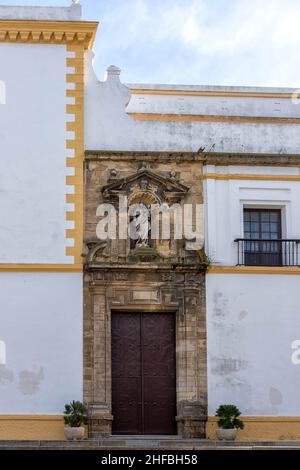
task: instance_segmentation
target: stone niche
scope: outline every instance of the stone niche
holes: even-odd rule
[[[155,240],[140,246],[132,246],[130,240],[101,241],[96,239],[97,207],[104,202],[111,202],[118,212],[119,195],[126,195],[129,203],[193,203],[202,204],[202,163],[192,159],[185,161],[184,157],[171,157],[166,161],[162,161],[159,155],[151,155],[151,161],[145,163],[144,156],[112,154],[86,154],[86,202],[84,300],[84,398],[90,409],[90,437],[97,437],[111,434],[113,417],[112,402],[111,327],[111,312],[172,312],[175,316],[176,344],[176,395],[177,409],[176,418],[178,435],[191,438],[204,436],[207,417],[206,325],[205,318],[205,274],[206,266],[201,249],[187,250],[186,240],[174,240],[172,223],[170,240]]]

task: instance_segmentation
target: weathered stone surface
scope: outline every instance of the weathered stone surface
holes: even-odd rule
[[[172,240],[164,245],[161,257],[161,241],[156,242],[157,256],[147,257],[144,252],[133,257],[130,245],[126,240],[114,240],[107,244],[97,241],[95,236],[97,220],[96,211],[99,204],[115,195],[114,190],[121,191],[123,187],[126,194],[130,199],[131,183],[136,185],[152,199],[159,195],[160,199],[167,198],[166,192],[182,188],[187,188],[180,197],[184,197],[184,202],[202,204],[202,163],[186,161],[182,158],[172,162],[162,162],[156,159],[148,163],[141,183],[134,175],[140,174],[143,162],[138,159],[128,157],[126,161],[118,159],[116,155],[111,159],[103,159],[94,155],[94,160],[86,163],[86,214],[85,239],[87,244],[84,283],[84,398],[90,407],[90,435],[94,438],[111,433],[112,420],[111,359],[111,310],[141,311],[174,312],[176,319],[177,415],[178,433],[188,438],[204,436],[207,413],[206,342],[205,303],[205,265],[196,252],[187,252],[183,243]]]
[[[116,159],[120,162],[126,162],[129,158],[133,161],[145,161],[174,164],[174,162],[184,160],[186,164],[197,162],[207,165],[234,165],[247,164],[263,166],[273,165],[284,166],[282,165],[294,166],[300,164],[300,154],[292,154],[282,153],[274,154],[255,153],[203,152],[134,152],[122,151],[118,152],[104,151],[100,152],[96,151],[86,151],[86,159],[91,166],[94,161],[99,159],[112,161]]]

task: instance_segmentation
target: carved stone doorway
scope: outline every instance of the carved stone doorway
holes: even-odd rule
[[[174,311],[176,363],[176,412],[177,434],[187,437],[204,436],[207,412],[206,353],[205,304],[204,273],[191,269],[169,271],[149,268],[143,270],[140,265],[122,271],[111,269],[102,270],[98,268],[85,274],[85,286],[84,353],[84,398],[89,405],[91,414],[90,434],[93,438],[112,433],[113,412],[112,367],[112,318],[115,311],[128,312],[149,312],[158,316]],[[149,334],[153,336],[156,331],[153,327]]]
[[[177,425],[177,434],[186,437],[204,437],[207,412],[205,285],[205,273],[207,264],[202,252],[204,238],[203,207],[202,163],[197,161],[197,155],[188,158],[184,155],[169,155],[166,159],[159,154],[151,154],[145,163],[142,155],[94,153],[86,156],[85,203],[86,208],[85,227],[84,321],[84,398],[90,408],[90,436],[96,438],[102,435],[108,435],[120,425],[121,411],[114,403],[114,371],[112,351],[112,327],[114,312],[154,316],[167,316],[172,312],[173,324],[164,335],[166,340],[175,327],[176,398],[175,409],[172,413]],[[168,225],[163,212],[158,212],[158,220],[169,229],[155,237],[153,230],[139,230],[139,237],[136,243],[132,243],[130,230],[124,230],[133,215],[122,207],[136,205],[140,208],[151,206],[168,209]],[[100,213],[98,209],[106,203],[117,217],[115,236],[103,237],[99,236]],[[194,229],[202,221],[194,241],[185,234],[178,235],[180,222],[187,222],[188,228]],[[140,426],[133,425],[135,432],[145,432],[145,419]],[[195,209],[192,216],[185,215],[186,203]],[[148,328],[149,337],[157,336],[156,325]],[[162,379],[158,393],[163,391],[164,384]],[[157,212],[153,211],[150,218],[151,223]]]
[[[172,313],[148,313],[112,312],[112,413],[114,417],[112,425],[113,434],[121,434],[168,435],[177,434],[176,418],[176,378],[175,345],[175,319]]]

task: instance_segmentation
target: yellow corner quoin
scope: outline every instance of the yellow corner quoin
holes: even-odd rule
[[[249,98],[263,98],[276,99],[280,98],[285,99],[290,99],[293,97],[293,93],[283,93],[263,92],[255,91],[257,92],[243,91],[227,91],[207,90],[203,91],[197,90],[187,90],[181,89],[175,90],[153,89],[135,89],[134,88],[130,89],[131,94],[152,95],[161,95],[184,96],[194,96],[217,97],[226,97]]]
[[[244,422],[245,426],[244,430],[238,430],[237,436],[237,440],[242,441],[257,441],[280,440],[300,440],[300,417],[280,417],[258,416],[253,417],[245,416],[241,417]],[[216,436],[217,423],[218,419],[217,417],[209,417],[206,426],[206,434],[208,439],[215,440]]]
[[[74,222],[74,229],[66,232],[66,238],[74,238],[74,247],[66,247],[66,256],[74,256],[74,264],[0,264],[0,272],[82,272],[83,216],[83,170],[84,148],[84,50],[92,48],[99,23],[82,21],[53,21],[19,20],[0,20],[0,42],[10,43],[49,44],[66,45],[66,99],[71,97],[75,99],[75,105],[66,104],[66,115],[73,114],[73,120],[66,123],[66,132],[74,132],[75,136],[73,140],[66,139],[66,154],[68,150],[74,151],[74,157],[66,156],[66,167],[74,169],[75,176],[66,178],[66,185],[74,186],[74,194],[66,194],[66,202],[75,204],[74,211],[66,211],[66,222]],[[75,71],[71,74],[67,72],[68,67],[74,67]]]
[[[260,124],[279,124],[300,125],[300,118],[276,117],[247,116],[223,115],[199,115],[177,114],[166,114],[144,113],[127,113],[130,115],[136,120],[147,121],[155,121],[178,122],[216,122]]]
[[[252,266],[211,266],[208,270],[208,274],[243,274],[276,275],[300,275],[300,267],[274,267]]]
[[[70,93],[70,89],[67,90],[67,97],[71,97],[75,98],[75,105],[66,105],[66,111],[67,115],[72,115],[74,120],[67,122],[66,126],[67,130],[72,129],[75,135],[74,140],[66,139],[66,149],[74,151],[74,157],[65,159],[67,168],[74,168],[74,176],[66,176],[66,185],[74,186],[74,194],[66,194],[66,202],[75,204],[75,208],[74,212],[66,212],[66,221],[74,221],[74,229],[66,231],[66,237],[74,239],[74,247],[66,247],[66,255],[74,257],[75,264],[82,264],[83,226],[83,210],[84,204],[83,183],[84,137],[84,76],[83,72],[84,66],[84,47],[72,44],[67,44],[67,51],[66,68],[70,62],[70,58],[67,53],[72,53],[74,62],[71,62],[75,68],[75,74],[66,73],[66,84],[73,84],[74,94]]]
[[[300,175],[276,175],[254,174],[231,174],[209,173],[203,174],[203,179],[206,180],[212,179],[215,180],[256,180],[275,181],[279,181],[300,182]]]

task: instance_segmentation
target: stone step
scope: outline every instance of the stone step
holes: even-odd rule
[[[240,450],[255,450],[296,449],[300,450],[300,441],[248,441],[224,442],[201,439],[181,439],[177,437],[164,437],[161,439],[154,438],[150,436],[142,436],[141,438],[125,436],[125,438],[113,437],[98,439],[85,440],[80,442],[54,441],[0,441],[0,450],[167,450],[171,451],[198,450]]]

